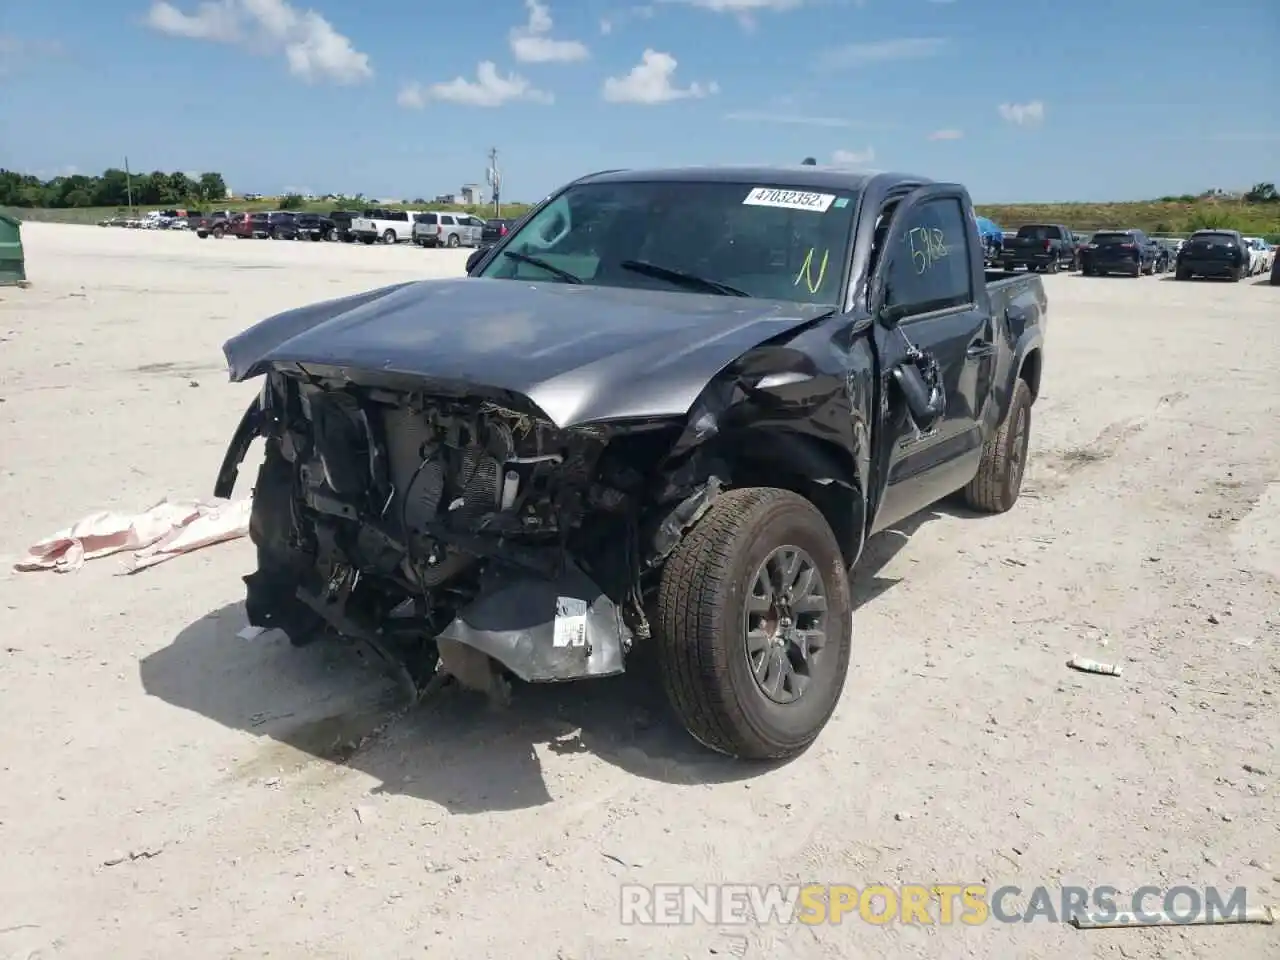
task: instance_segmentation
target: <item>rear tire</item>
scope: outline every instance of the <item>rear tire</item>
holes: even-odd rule
[[[826,726],[841,696],[852,650],[851,601],[844,559],[829,525],[810,502],[790,491],[772,488],[744,488],[723,493],[666,560],[658,595],[655,638],[662,681],[675,712],[693,737],[711,749],[741,759],[763,760],[792,757],[804,751]],[[794,560],[793,575],[787,578],[785,567]]]
[[[1032,399],[1030,388],[1025,380],[1018,379],[1005,418],[996,432],[985,444],[978,472],[962,492],[967,504],[974,509],[987,513],[1002,513],[1011,509],[1019,497],[1024,475],[1030,436]]]
[[[389,228],[382,236],[382,240],[385,244],[392,245],[396,244],[398,239],[395,231]]]
[[[449,249],[454,249],[460,246],[460,240],[457,234],[451,234],[446,242]]]
[[[1178,268],[1175,272],[1175,279],[1182,281],[1188,281],[1192,279],[1192,271],[1182,268]]]

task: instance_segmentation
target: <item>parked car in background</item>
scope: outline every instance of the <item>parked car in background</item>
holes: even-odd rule
[[[220,240],[226,231],[228,219],[233,215],[231,211],[223,211],[217,211],[194,218],[189,224],[199,238],[203,239],[211,236]]]
[[[1062,224],[1030,224],[1020,227],[1014,237],[1005,239],[1003,245],[1002,260],[1005,270],[1013,270],[1021,266],[1031,270],[1055,273],[1063,268],[1070,269],[1077,258],[1072,230]]]
[[[1158,257],[1156,246],[1140,229],[1096,232],[1082,253],[1082,273],[1087,276],[1098,276],[1116,273],[1123,273],[1133,277],[1154,274]]]
[[[1171,270],[1176,259],[1178,247],[1177,242],[1166,238],[1152,238],[1152,242],[1156,245],[1158,253],[1156,273],[1163,273]]]
[[[350,231],[353,237],[366,244],[378,242],[394,244],[412,239],[413,217],[418,211],[375,209],[364,212],[360,217],[352,218]]]
[[[354,219],[363,215],[367,215],[370,211],[358,212],[342,210],[332,210],[326,215],[335,225],[336,239],[347,243],[354,242],[355,238],[351,232],[351,225]]]
[[[272,239],[279,240],[290,240],[296,238],[296,220],[297,214],[289,211],[277,211],[266,214],[269,226],[269,234]]]
[[[1195,231],[1179,252],[1176,260],[1175,275],[1178,280],[1189,280],[1196,276],[1209,277],[1224,277],[1236,282],[1247,276],[1251,266],[1249,248],[1244,238],[1238,231],[1213,229]]]
[[[1244,237],[1245,242],[1249,245],[1251,262],[1250,275],[1258,275],[1269,272],[1272,264],[1273,254],[1268,245],[1261,237]]]
[[[994,264],[998,262],[1003,251],[1004,231],[993,221],[986,217],[978,216],[975,219],[979,236],[983,246],[985,262],[987,264]]]
[[[513,227],[515,221],[510,218],[491,218],[484,222],[481,235],[481,244],[488,244],[496,243],[508,234]]]
[[[332,240],[336,238],[336,225],[331,219],[316,213],[304,212],[293,215],[291,221],[283,221],[275,227],[275,234],[278,239],[308,239],[312,241]]]
[[[470,215],[439,211],[430,211],[414,215],[413,241],[421,247],[446,247],[455,248],[461,246],[476,247],[480,245],[483,226],[483,222]]]

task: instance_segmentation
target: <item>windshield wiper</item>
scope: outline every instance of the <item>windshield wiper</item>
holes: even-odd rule
[[[583,282],[581,278],[570,272],[554,265],[540,258],[515,251],[503,251],[503,255],[517,261],[535,266],[545,270],[568,283],[579,284]]]
[[[625,260],[618,264],[621,268],[674,283],[689,288],[722,295],[740,297],[751,297],[749,293],[721,282],[671,268],[644,261],[632,260]]]

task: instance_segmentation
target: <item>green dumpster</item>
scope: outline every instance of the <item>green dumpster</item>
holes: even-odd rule
[[[24,255],[21,237],[21,221],[0,211],[0,286],[19,284],[26,281]]]

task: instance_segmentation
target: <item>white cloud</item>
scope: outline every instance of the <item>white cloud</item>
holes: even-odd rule
[[[805,0],[662,0],[668,3],[682,3],[715,12],[739,15],[765,11],[785,11],[798,8],[804,4]]]
[[[943,141],[958,140],[964,137],[963,131],[958,129],[940,129],[929,134],[928,139],[932,141]],[[935,2],[941,2],[941,0],[935,0]]]
[[[553,23],[548,6],[538,0],[524,0],[529,13],[529,19],[526,24],[512,29],[509,38],[511,49],[517,61],[527,63],[574,62],[589,58],[589,51],[583,43],[571,40],[558,40],[549,36]]]
[[[846,128],[854,125],[851,121],[841,118],[797,115],[786,113],[777,113],[762,111],[734,111],[724,115],[725,120],[759,123],[770,123],[835,128]]]
[[[927,58],[938,54],[948,45],[948,39],[936,38],[902,38],[871,42],[850,44],[827,52],[818,58],[819,65],[828,69],[835,69],[904,60]]]
[[[1039,100],[1034,100],[1023,104],[1013,103],[1004,103],[999,105],[998,110],[1001,117],[1011,123],[1021,126],[1033,126],[1038,125],[1043,121],[1045,114],[1045,104]]]
[[[520,101],[549,105],[555,101],[550,93],[536,88],[525,78],[513,72],[505,76],[499,74],[493,61],[484,61],[478,64],[476,80],[472,81],[460,76],[448,81],[425,85],[415,82],[407,84],[398,92],[397,101],[400,106],[420,110],[432,100],[476,107],[494,108],[509,102]]]
[[[661,0],[667,3],[681,3],[721,14],[728,14],[734,16],[744,30],[753,31],[756,26],[756,14],[763,12],[783,12],[796,9],[804,5],[807,0]]]
[[[836,150],[832,156],[832,163],[837,166],[861,166],[873,162],[875,158],[875,151],[873,147],[869,147],[860,151]]]
[[[599,30],[602,35],[610,35],[618,28],[633,20],[647,20],[652,18],[655,13],[654,7],[646,4],[616,10],[600,19],[599,24]]]
[[[640,62],[624,76],[605,78],[602,93],[604,100],[617,103],[659,104],[677,100],[702,98],[719,92],[718,83],[712,82],[707,84],[693,83],[683,89],[672,85],[678,62],[669,54],[645,48]]]
[[[242,46],[260,52],[283,53],[291,74],[307,82],[328,80],[341,84],[355,84],[373,77],[368,55],[355,49],[350,39],[336,31],[324,17],[312,10],[299,10],[284,0],[204,0],[190,13],[185,13],[166,0],[154,0],[145,21],[152,29],[168,35]]]

